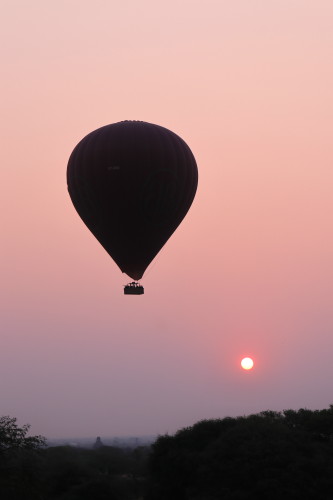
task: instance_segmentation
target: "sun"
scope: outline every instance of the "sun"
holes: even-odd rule
[[[241,360],[241,367],[245,370],[251,370],[253,368],[254,364],[253,359],[249,357],[246,357]]]

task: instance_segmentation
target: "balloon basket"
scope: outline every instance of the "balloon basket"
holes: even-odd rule
[[[124,294],[127,295],[140,295],[144,294],[144,288],[140,284],[136,282],[132,282],[124,286]]]

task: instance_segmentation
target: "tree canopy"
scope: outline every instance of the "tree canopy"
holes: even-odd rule
[[[287,410],[281,412],[267,411],[248,416],[201,421],[193,426],[180,430],[173,436],[160,436],[153,446],[150,462],[152,480],[148,500],[180,499],[185,500],[256,499],[260,498],[281,499],[330,499],[333,486],[333,406],[328,409],[317,411],[302,409],[297,411]]]
[[[160,436],[152,446],[128,449],[106,446],[88,449],[65,446],[46,447],[43,436],[28,436],[29,425],[18,426],[15,418],[0,417],[0,486],[1,500],[34,500],[39,498],[46,500],[81,500],[87,498],[97,500],[264,500],[331,500],[333,488],[333,406],[323,410],[286,410],[279,412],[269,410],[253,415],[201,421],[192,426],[181,429],[173,436],[168,435]]]
[[[37,449],[42,447],[46,445],[46,441],[44,437],[40,436],[27,436],[31,425],[26,424],[21,427],[18,426],[16,418],[12,418],[8,416],[2,416],[0,419],[0,452],[17,450],[20,449]]]

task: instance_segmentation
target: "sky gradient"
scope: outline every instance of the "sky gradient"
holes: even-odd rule
[[[56,2],[5,0],[1,2],[0,46],[2,65],[1,94],[1,285],[0,414],[18,417],[19,423],[31,423],[33,432],[50,437],[137,435],[171,432],[202,419],[241,415],[268,409],[324,408],[333,402],[333,263],[333,144],[333,4],[331,0],[171,0],[167,1],[60,0]],[[128,281],[78,217],[66,190],[66,167],[70,153],[81,138],[98,127],[126,119],[143,120],[167,127],[187,141],[199,165],[198,193],[186,218],[148,269],[141,283],[145,286],[145,296],[123,296],[122,286]],[[256,367],[248,373],[239,368],[242,357],[252,356]]]

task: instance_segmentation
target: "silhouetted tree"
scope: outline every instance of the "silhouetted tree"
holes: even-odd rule
[[[26,424],[21,427],[17,426],[17,419],[6,416],[2,416],[0,419],[0,454],[3,454],[4,452],[22,449],[30,450],[34,449],[38,449],[45,446],[46,442],[45,438],[41,436],[26,436],[30,428],[30,425]]]
[[[41,436],[27,436],[30,426],[26,424],[21,427],[17,426],[17,419],[5,415],[0,418],[0,491],[2,500],[23,500],[35,499],[40,487],[40,471],[42,467],[42,461],[39,452],[41,448],[45,446],[45,439]]]
[[[173,436],[161,436],[152,447],[150,462],[151,486],[145,500],[190,500],[281,499],[331,499],[333,488],[333,444],[331,438],[333,434],[333,410],[331,406],[329,410],[315,411],[306,410],[277,412],[267,411],[246,417],[202,421],[191,427],[179,431]]]

